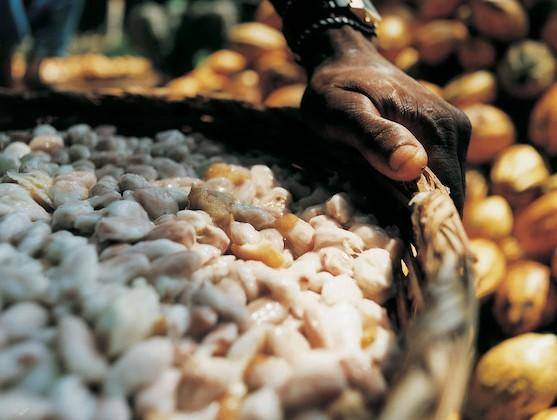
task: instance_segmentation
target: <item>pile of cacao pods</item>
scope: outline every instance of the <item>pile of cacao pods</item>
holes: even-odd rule
[[[388,59],[423,82],[429,88],[466,113],[472,123],[472,135],[468,153],[467,194],[463,220],[475,255],[476,292],[481,304],[479,358],[472,379],[463,418],[478,419],[557,419],[557,398],[557,336],[553,334],[557,323],[557,201],[557,75],[557,2],[505,0],[421,0],[410,3],[385,3],[382,8],[383,20],[378,32],[378,47]]]

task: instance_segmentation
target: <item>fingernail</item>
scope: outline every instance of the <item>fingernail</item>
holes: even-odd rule
[[[402,172],[408,172],[416,175],[417,176],[422,169],[427,165],[427,156],[423,149],[414,145],[406,144],[395,149],[391,155],[389,161],[389,165],[393,171]]]

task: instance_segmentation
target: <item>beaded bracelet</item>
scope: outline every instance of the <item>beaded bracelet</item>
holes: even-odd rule
[[[304,58],[304,53],[312,45],[311,40],[318,34],[330,28],[338,28],[342,26],[347,25],[361,32],[366,36],[373,37],[377,34],[373,25],[366,25],[351,16],[349,10],[339,7],[323,7],[327,2],[319,1],[317,6],[321,6],[321,9],[317,9],[321,15],[314,18],[316,20],[301,20],[314,10],[316,6],[307,0],[289,0],[285,7],[283,22],[284,34],[291,49],[296,57],[297,61],[302,62]]]

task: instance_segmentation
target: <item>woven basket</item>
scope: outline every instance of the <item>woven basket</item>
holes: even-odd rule
[[[416,183],[392,183],[370,169],[369,165],[352,149],[323,142],[307,131],[295,109],[259,109],[235,101],[198,98],[174,103],[143,96],[123,95],[86,97],[67,93],[48,93],[40,95],[19,95],[0,90],[0,130],[29,128],[41,120],[61,127],[80,122],[115,125],[126,134],[149,135],[161,130],[172,128],[201,133],[212,139],[225,141],[239,152],[250,153],[255,147],[282,159],[312,179],[340,179],[356,193],[358,207],[373,211],[382,223],[396,223],[405,241],[404,262],[408,272],[397,280],[396,293],[391,313],[401,332],[403,353],[391,380],[392,388],[379,417],[383,420],[424,419],[444,420],[462,404],[473,359],[477,316],[477,308],[470,265],[471,259],[467,239],[458,214],[445,188],[430,170],[426,170]]]

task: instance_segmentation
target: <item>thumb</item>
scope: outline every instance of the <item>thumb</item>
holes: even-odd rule
[[[377,170],[393,180],[404,181],[410,181],[419,177],[423,169],[427,166],[428,160],[427,153],[421,144],[408,129],[398,123],[385,119],[374,114],[362,119],[362,136],[363,140],[357,147],[369,163]]]
[[[427,165],[427,154],[424,148],[408,129],[393,121],[383,118],[367,96],[359,93],[340,89],[336,89],[319,101],[313,101],[309,98],[304,98],[305,112],[310,114],[319,113],[320,117],[310,116],[309,120],[316,123],[316,129],[328,137],[345,141],[356,147],[374,168],[389,178],[399,181],[409,181],[419,177],[423,168]],[[314,105],[321,102],[321,106]]]

